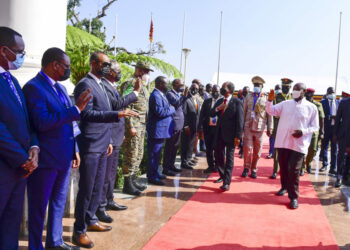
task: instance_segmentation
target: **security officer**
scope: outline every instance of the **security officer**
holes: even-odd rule
[[[123,192],[127,194],[138,195],[147,188],[147,186],[137,181],[137,174],[143,157],[144,149],[144,141],[146,126],[148,110],[149,93],[146,86],[149,80],[149,72],[153,71],[148,63],[139,61],[135,66],[135,73],[132,77],[122,84],[121,88],[121,92],[123,96],[127,95],[133,91],[135,82],[142,80],[142,85],[137,101],[129,105],[127,108],[139,113],[139,117],[129,117],[125,119],[125,139],[123,145],[123,155],[122,170],[124,177],[124,183]]]
[[[282,92],[277,94],[273,103],[275,105],[281,102],[292,99],[292,97],[291,93],[289,93],[291,86],[292,80],[287,78],[283,78],[281,79],[282,83]],[[279,171],[278,154],[276,149],[274,152],[274,166],[273,173],[270,178],[272,179],[276,179],[277,173]],[[276,140],[276,136],[279,119],[279,117],[273,117],[274,122],[273,131],[272,135],[274,139],[274,141]]]

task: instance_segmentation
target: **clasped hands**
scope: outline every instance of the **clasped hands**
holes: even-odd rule
[[[31,175],[34,170],[38,167],[38,163],[39,157],[38,159],[39,154],[39,150],[40,151],[38,147],[33,147],[29,149],[28,153],[28,157],[27,161],[23,164],[20,166],[28,173],[23,177],[26,178],[30,175]]]

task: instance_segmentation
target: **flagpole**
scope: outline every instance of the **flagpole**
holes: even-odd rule
[[[340,47],[341,33],[342,16],[342,12],[340,12],[339,30],[338,41],[337,58],[336,69],[335,86],[335,95],[337,92],[337,88],[338,74],[339,58]]]
[[[218,65],[217,80],[217,85],[219,85],[220,71],[220,64],[221,52],[221,48],[222,32],[222,23],[223,11],[221,11],[220,27],[220,31],[219,44],[219,48],[218,61]]]
[[[116,46],[117,44],[116,39],[117,41],[117,23],[118,25],[117,18],[117,13],[115,16],[115,33],[114,48],[114,56],[116,56],[117,52]]]
[[[184,41],[185,26],[186,14],[184,11],[183,27],[182,37],[182,41],[181,53],[180,62],[180,72],[182,72],[182,59],[183,55]]]

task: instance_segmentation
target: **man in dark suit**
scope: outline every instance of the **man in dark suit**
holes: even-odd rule
[[[166,94],[169,103],[175,108],[175,112],[173,115],[173,121],[172,119],[174,130],[172,136],[166,140],[163,157],[163,174],[170,176],[175,176],[176,172],[181,172],[181,169],[175,167],[175,163],[178,147],[180,143],[181,134],[183,129],[184,123],[183,105],[187,98],[188,94],[188,90],[187,86],[184,90],[184,85],[180,79],[176,79],[172,81],[173,89]],[[183,92],[184,93],[182,96],[179,94]]]
[[[149,103],[149,114],[147,126],[147,131],[148,139],[147,137],[148,154],[147,177],[149,183],[157,185],[164,185],[164,182],[160,179],[165,179],[165,176],[158,173],[158,168],[161,155],[161,150],[165,139],[170,138],[172,134],[174,129],[172,121],[173,120],[172,115],[175,114],[175,110],[173,106],[169,104],[165,94],[168,88],[168,79],[162,76],[158,76],[155,80],[155,88],[150,96]]]
[[[189,95],[184,104],[183,110],[184,114],[184,131],[181,136],[181,168],[190,169],[191,171],[196,163],[192,158],[196,137],[199,120],[200,110],[200,101],[196,96],[199,89],[199,85],[194,81],[191,86]]]
[[[113,193],[115,184],[118,167],[119,151],[124,139],[125,123],[124,118],[120,118],[118,122],[112,124],[112,142],[113,150],[110,156],[107,157],[107,167],[105,177],[104,185],[101,197],[101,203],[96,213],[96,215],[100,221],[110,223],[114,220],[107,214],[106,210],[113,210],[118,211],[127,209],[127,206],[120,205],[115,202]],[[116,61],[112,60],[110,73],[106,75],[102,79],[106,89],[109,98],[113,100],[121,102],[120,106],[122,111],[129,104],[128,99],[130,94],[125,97],[121,97],[116,87],[115,83],[120,81],[121,77],[121,70],[119,65]],[[137,97],[140,90],[140,82],[136,82],[134,89],[134,93]]]
[[[79,154],[76,150],[76,145],[74,137],[80,132],[76,121],[80,119],[80,113],[91,99],[90,90],[83,92],[78,98],[75,106],[73,106],[65,88],[57,81],[63,81],[68,79],[70,75],[70,60],[64,51],[58,48],[50,48],[44,54],[42,58],[42,70],[22,88],[25,96],[31,123],[38,137],[41,148],[41,152],[39,156],[39,167],[28,179],[28,207],[29,249],[43,249],[42,240],[42,235],[47,205],[50,199],[47,227],[47,233],[45,249],[77,249],[64,243],[62,236],[62,221],[70,177],[71,168],[73,159],[73,168],[79,167],[80,161]]]
[[[224,97],[217,101],[211,112],[211,117],[218,117],[215,142],[216,142],[217,161],[220,178],[215,181],[215,183],[219,183],[223,182],[223,184],[220,188],[224,191],[229,190],[230,186],[234,161],[234,154],[235,146],[238,146],[243,130],[244,119],[243,118],[243,104],[239,99],[232,96],[234,92],[234,84],[231,82],[226,82],[221,86],[220,93]],[[225,160],[225,150],[226,152],[226,163]]]
[[[94,244],[86,234],[86,231],[93,231],[102,232],[111,230],[111,227],[99,224],[98,219],[95,214],[101,202],[101,196],[104,183],[107,160],[107,153],[110,154],[112,149],[111,142],[111,133],[112,123],[118,122],[121,117],[130,116],[137,116],[137,113],[129,110],[118,111],[121,107],[115,99],[109,99],[105,86],[101,80],[102,76],[110,72],[110,61],[107,55],[102,52],[95,52],[91,54],[90,61],[91,70],[77,85],[74,91],[74,97],[77,100],[81,93],[90,88],[93,98],[81,113],[81,121],[79,125],[81,133],[77,138],[81,157],[81,161],[79,185],[79,189],[76,202],[75,213],[75,219],[73,237],[73,242],[81,247],[92,248]],[[134,92],[126,101],[130,103],[136,101],[137,97]]]
[[[204,135],[204,138],[206,146],[206,155],[208,167],[203,173],[208,173],[217,172],[216,161],[216,155],[214,161],[214,155],[215,149],[214,145],[215,143],[214,139],[215,139],[217,121],[217,117],[210,117],[210,113],[215,104],[219,97],[219,90],[217,85],[212,86],[211,98],[205,100],[201,109],[199,121],[199,131],[203,131]]]
[[[0,112],[2,115],[0,117],[0,177],[0,249],[18,249],[18,239],[23,208],[25,188],[27,181],[26,177],[32,173],[38,166],[38,157],[39,151],[37,138],[31,129],[24,95],[17,80],[8,70],[14,70],[20,68],[23,62],[25,53],[24,50],[25,46],[21,35],[12,29],[5,27],[0,27]]]
[[[322,172],[326,170],[328,165],[328,151],[329,143],[331,143],[331,164],[329,174],[335,175],[337,174],[336,170],[337,166],[337,154],[338,148],[337,144],[333,142],[333,135],[336,133],[334,128],[336,115],[339,104],[339,100],[336,100],[336,96],[333,87],[328,87],[326,98],[321,101],[325,115],[324,124],[324,136],[321,147],[320,155],[322,158],[323,165],[320,171]]]
[[[350,98],[341,100],[339,106],[336,116],[334,127],[334,135],[333,142],[338,144],[339,149],[338,154],[337,165],[337,180],[335,186],[339,188],[344,180],[344,184],[348,185],[350,182],[347,178],[348,173],[349,169],[348,169],[350,161],[349,160],[349,156],[346,156],[346,136],[349,132],[345,130],[350,127]]]

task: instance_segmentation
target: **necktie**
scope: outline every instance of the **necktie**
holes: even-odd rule
[[[103,82],[98,83],[100,84],[106,97],[109,108],[111,108],[111,106],[109,98],[104,85]]]
[[[330,103],[330,114],[332,117],[333,113],[333,100],[331,100]]]
[[[194,100],[196,110],[198,111],[198,104],[195,97],[194,99],[193,97],[193,102]]]
[[[68,102],[63,93],[59,85],[57,84],[59,83],[55,83],[54,86],[61,101],[65,106],[67,109],[69,106]]]
[[[226,104],[227,100],[226,98],[225,98],[223,103]],[[225,111],[225,108],[224,110],[223,108],[221,116],[222,115],[223,115]]]
[[[23,106],[22,101],[14,85],[12,80],[11,75],[9,72],[6,71],[3,73],[2,74],[4,78],[8,83],[11,89],[17,98],[17,99],[23,108]]]

